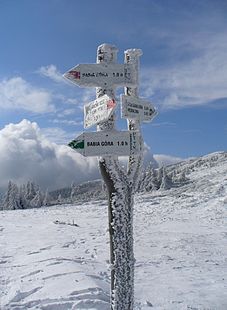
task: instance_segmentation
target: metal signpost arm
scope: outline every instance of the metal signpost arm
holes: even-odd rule
[[[133,310],[134,295],[133,276],[132,272],[134,267],[134,262],[133,247],[129,248],[128,244],[132,245],[133,241],[131,234],[128,237],[128,225],[130,225],[128,215],[132,201],[130,194],[130,186],[127,175],[121,167],[116,156],[105,156],[99,160],[100,170],[107,187],[109,200],[108,205],[109,222],[110,244],[111,281],[111,310]],[[114,63],[116,60],[117,49],[110,45],[104,44],[99,46],[97,52],[97,63]],[[115,129],[115,115],[114,112],[110,119],[106,122],[99,124],[97,129],[103,131],[110,131]],[[110,89],[108,88],[97,88],[96,94],[97,98],[106,94],[114,99],[114,88]]]

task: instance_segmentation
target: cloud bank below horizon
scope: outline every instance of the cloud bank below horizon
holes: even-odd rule
[[[0,131],[0,161],[1,171],[0,188],[5,188],[9,180],[11,180],[20,184],[30,180],[34,181],[43,188],[54,189],[69,186],[72,182],[79,183],[91,179],[99,178],[99,173],[97,167],[97,158],[85,158],[64,145],[57,145],[56,143],[48,141],[41,133],[41,131],[37,124],[24,119],[19,124],[9,124]]]
[[[40,185],[43,190],[47,188],[51,190],[70,186],[72,182],[78,184],[90,180],[101,178],[98,167],[98,162],[96,157],[84,157],[74,151],[65,145],[60,145],[52,142],[44,136],[42,129],[34,122],[25,119],[16,124],[11,123],[5,126],[0,132],[0,162],[1,170],[0,189],[5,189],[9,180],[21,184],[25,183],[29,180],[33,181]],[[149,147],[145,143],[144,154],[144,166],[151,162],[153,166],[158,167],[161,158],[162,163],[176,162],[172,156],[170,161],[169,156],[161,155],[153,156]],[[127,156],[119,160],[125,167],[127,164]]]

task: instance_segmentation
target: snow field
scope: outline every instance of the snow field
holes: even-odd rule
[[[100,211],[92,206],[83,206],[83,210],[77,207],[62,207],[40,209],[20,210],[17,215],[15,222],[15,212],[3,212],[4,227],[2,227],[4,234],[1,238],[3,245],[1,250],[2,282],[3,292],[1,298],[1,304],[4,309],[25,309],[29,308],[34,309],[46,309],[71,309],[74,305],[85,304],[82,308],[87,309],[92,305],[96,305],[98,309],[107,309],[106,305],[109,301],[108,293],[107,272],[107,268],[105,260],[99,262],[97,259],[97,252],[99,248],[103,248],[102,251],[108,258],[108,237],[104,225],[96,221],[98,214],[100,218]],[[80,225],[79,227],[59,224],[53,224],[56,219],[60,219],[70,223],[72,219]],[[94,211],[92,222],[89,217],[89,208]],[[80,217],[79,224],[76,218]]]
[[[175,310],[227,310],[227,165],[226,161],[211,167],[196,168],[189,176],[191,182],[181,187],[149,193],[143,193],[136,196],[134,209],[135,275],[135,289],[136,309]],[[36,309],[47,310],[88,309],[106,310],[110,308],[109,301],[109,289],[110,285],[108,220],[106,202],[95,201],[79,205],[58,206],[35,209],[8,211],[0,211],[0,278],[1,282],[0,299],[0,309],[5,310]],[[73,221],[80,226],[72,226]]]

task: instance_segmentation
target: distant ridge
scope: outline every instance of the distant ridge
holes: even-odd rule
[[[199,172],[205,171],[209,172],[210,168],[222,165],[227,167],[227,152],[223,151],[215,152],[201,157],[191,158],[184,161],[159,168],[153,168],[152,165],[148,165],[143,171],[138,189],[139,192],[149,192],[155,190],[166,190],[171,188],[184,186],[184,185],[195,181],[195,179],[199,177]],[[102,180],[98,179],[99,180],[90,181],[77,185],[60,189],[50,192],[50,195],[53,200],[57,200],[60,195],[63,203],[69,203],[83,201],[106,199],[106,191],[105,186]],[[198,172],[198,176],[192,176],[192,173],[195,173]]]

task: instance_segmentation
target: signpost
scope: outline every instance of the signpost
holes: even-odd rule
[[[121,95],[121,117],[124,118],[131,119],[135,119],[141,122],[151,122],[153,119],[157,114],[154,107],[149,102],[134,96]]]
[[[112,114],[116,107],[116,101],[108,96],[106,95],[105,95],[89,103],[84,106],[84,128],[88,128],[101,122],[104,122],[108,120]]]
[[[96,87],[96,100],[95,100],[84,106],[84,127],[87,128],[96,124],[98,132],[85,132],[69,143],[69,146],[84,156],[100,156],[99,163],[101,174],[106,184],[108,193],[108,205],[110,248],[111,292],[111,310],[133,310],[134,304],[134,266],[133,237],[133,210],[134,194],[142,166],[143,150],[143,142],[140,129],[140,122],[150,122],[157,113],[152,105],[143,99],[138,98],[138,82],[139,58],[142,54],[141,49],[132,49],[125,51],[125,60],[124,64],[116,64],[117,48],[111,45],[103,44],[97,48],[97,64],[80,64],[65,73],[64,77],[79,86],[88,87]],[[115,110],[116,104],[114,90],[120,86],[125,87],[125,95],[122,95],[122,117],[127,119],[128,127],[128,131],[116,131],[115,126]],[[127,171],[123,170],[116,156],[129,156]]]
[[[70,81],[77,85],[81,87],[113,87],[129,85],[136,85],[135,76],[135,69],[133,65],[123,64],[105,64],[99,63],[97,64],[80,64],[66,72],[63,76]]]
[[[142,147],[140,144],[140,136],[139,132],[133,131],[113,131],[107,132],[102,131],[98,132],[85,132],[80,135],[74,140],[69,143],[69,146],[84,156],[107,156],[111,155],[122,156],[126,156],[135,155],[141,152]]]

